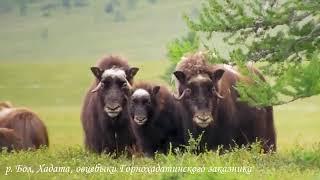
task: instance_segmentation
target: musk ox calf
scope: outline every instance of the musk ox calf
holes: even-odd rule
[[[100,153],[104,152],[109,153],[114,153],[118,154],[126,149],[130,149],[135,143],[134,137],[130,125],[130,121],[127,108],[127,100],[130,95],[130,91],[133,78],[138,71],[138,68],[128,66],[127,61],[119,57],[113,56],[103,57],[97,64],[96,67],[92,67],[91,70],[96,79],[94,81],[89,90],[86,94],[82,108],[81,119],[84,131],[85,139],[85,145],[87,149],[93,152]]]
[[[138,146],[145,156],[149,157],[153,157],[155,152],[157,151],[160,153],[168,153],[171,144],[173,149],[177,147],[181,144],[183,144],[183,132],[179,126],[180,121],[179,112],[177,109],[175,100],[169,91],[163,86],[156,86],[149,83],[141,82],[134,85],[133,92],[129,102],[129,113],[131,117],[131,122]]]
[[[28,109],[24,108],[16,108],[10,107],[7,103],[5,106],[2,102],[0,113],[0,127],[4,129],[2,129],[2,136],[5,140],[2,143],[9,145],[14,145],[12,149],[18,150],[22,149],[24,150],[33,149],[37,149],[43,146],[49,146],[48,134],[46,127],[42,121],[37,114]]]
[[[4,128],[0,128],[0,153],[5,147],[10,153],[10,151],[15,150],[21,150],[22,148],[21,138],[17,135],[13,129]]]
[[[239,95],[234,87],[239,80],[248,80],[249,77],[242,77],[236,70],[225,65],[218,65],[214,66],[207,64],[204,54],[197,53],[184,58],[178,65],[174,73],[176,80],[176,85],[179,96],[178,98],[181,102],[189,116],[184,122],[184,126],[185,134],[189,130],[195,138],[202,134],[202,138],[200,142],[200,153],[205,147],[209,149],[215,149],[218,145],[222,145],[227,148],[234,144],[243,145],[254,142],[257,140],[262,140],[264,151],[275,150],[275,132],[273,122],[273,118],[272,107],[258,108],[249,106],[248,104],[238,101]]]

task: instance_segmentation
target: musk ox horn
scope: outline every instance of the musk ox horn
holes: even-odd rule
[[[221,99],[224,99],[224,95],[223,97],[219,92],[215,91],[216,96]]]
[[[212,89],[214,93],[218,98],[223,99],[225,98],[217,91],[216,90],[214,87],[213,89]]]
[[[93,93],[97,92],[100,88],[101,88],[102,84],[100,81],[99,84],[92,90],[90,91]]]
[[[174,95],[175,99],[179,100],[183,99],[186,95],[187,94],[188,96],[191,92],[192,91],[188,88],[189,89],[185,89],[181,95],[179,96]]]

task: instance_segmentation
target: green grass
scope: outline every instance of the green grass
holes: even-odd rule
[[[70,148],[63,148],[54,151],[50,150],[40,150],[36,152],[25,152],[10,154],[0,154],[1,164],[5,164],[0,167],[1,172],[6,173],[6,167],[12,167],[14,172],[17,165],[31,167],[34,173],[10,173],[6,176],[2,175],[2,179],[19,179],[22,177],[32,179],[65,179],[66,177],[74,179],[289,179],[316,179],[320,178],[320,143],[308,149],[298,146],[289,151],[266,155],[258,153],[259,148],[255,147],[251,150],[239,149],[229,153],[221,155],[213,152],[209,152],[198,156],[188,153],[176,155],[157,155],[154,160],[145,158],[134,158],[130,160],[124,157],[116,159],[105,155],[100,156],[86,152],[81,147],[77,146]],[[43,172],[35,173],[39,170],[39,166],[45,164],[45,166],[64,167],[70,167],[70,171],[61,173],[49,173]],[[184,173],[173,173],[152,172],[159,167],[188,167],[193,168]],[[82,167],[95,167],[95,165],[113,168],[113,171],[101,172],[77,172],[77,168]],[[218,170],[219,167],[247,167],[246,171],[240,173],[232,172],[228,172],[224,169]],[[142,172],[134,172],[130,173],[129,167],[137,168],[138,167],[149,167],[149,174],[147,169]]]
[[[16,173],[4,177],[14,179],[21,177],[34,179],[43,178],[60,178],[64,177],[102,179],[106,178],[145,179],[153,178],[160,179],[174,178],[193,179],[209,179],[214,177],[218,179],[232,179],[236,178],[245,179],[286,179],[306,177],[307,179],[320,178],[319,172],[320,168],[320,148],[319,143],[320,135],[319,131],[320,125],[320,96],[313,97],[275,108],[275,121],[277,130],[279,151],[273,155],[264,155],[241,149],[234,152],[219,156],[214,153],[210,153],[200,156],[190,154],[167,157],[160,155],[154,160],[139,158],[131,160],[123,158],[118,159],[86,153],[83,148],[83,137],[79,114],[83,96],[92,78],[89,68],[92,63],[74,64],[63,63],[55,64],[33,63],[34,64],[7,63],[1,64],[0,69],[1,74],[0,83],[1,100],[9,100],[18,106],[28,106],[38,113],[48,127],[50,139],[50,149],[33,152],[23,152],[15,154],[2,154],[0,158],[0,177],[4,175],[5,167],[23,164],[36,168],[43,163],[58,166],[70,166],[75,171],[77,166],[93,166],[99,163],[106,166],[114,166],[119,168],[122,164],[137,166],[179,166],[202,166],[206,167],[215,166],[240,166],[245,165],[254,167],[251,174],[228,173],[224,174],[200,173],[196,174],[184,173],[177,174],[173,173],[147,174],[135,173],[134,176],[127,173],[117,173],[112,175],[107,173],[94,173],[88,174],[82,173],[66,174],[44,173],[38,174]],[[169,65],[166,61],[151,61],[147,62],[131,63],[141,68],[135,80],[151,80],[164,84],[160,77]]]

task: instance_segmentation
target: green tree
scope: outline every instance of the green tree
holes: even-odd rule
[[[167,44],[167,50],[168,48],[167,56],[169,59],[171,63],[170,67],[167,69],[165,74],[162,78],[168,82],[170,83],[171,81],[171,76],[174,71],[176,65],[180,60],[180,59],[183,55],[187,53],[191,53],[195,52],[199,49],[200,41],[199,37],[196,33],[191,31],[185,36],[180,39],[176,39],[171,42]]]
[[[320,94],[320,4],[320,0],[290,0],[286,1],[268,0],[228,0],[224,1],[212,0],[207,0],[202,6],[199,17],[193,19],[185,14],[184,18],[189,28],[205,39],[201,39],[201,45],[207,49],[211,62],[216,63],[226,63],[235,64],[239,66],[242,72],[252,76],[256,83],[251,85],[240,83],[236,87],[240,93],[241,100],[246,101],[253,105],[260,106],[285,104],[300,99]],[[221,56],[219,52],[210,45],[213,35],[213,34],[219,32],[225,33],[224,42],[228,44],[232,50],[229,53],[227,58]],[[268,81],[267,84],[248,72],[244,67],[247,62],[253,62],[262,70],[263,74],[267,76]]]

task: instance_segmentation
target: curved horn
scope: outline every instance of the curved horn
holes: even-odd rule
[[[183,97],[187,94],[190,94],[191,90],[188,88],[189,89],[185,89],[181,95],[179,97],[174,94],[173,95],[176,100],[181,100],[183,98],[185,98]]]
[[[101,88],[102,84],[100,81],[99,83],[92,91],[91,89],[91,93],[95,93],[96,92]]]
[[[212,88],[213,91],[216,96],[221,99],[225,99],[224,98],[218,91],[217,92],[215,88]]]
[[[215,91],[216,96],[221,99],[224,99],[224,95],[223,97],[219,92]]]

